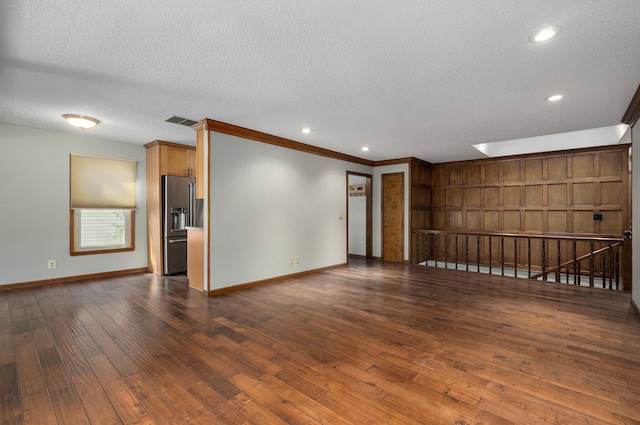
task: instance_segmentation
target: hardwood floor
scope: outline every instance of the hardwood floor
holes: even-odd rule
[[[410,424],[640,424],[640,320],[632,310],[629,294],[414,266],[354,260],[348,266],[210,299],[188,288],[186,279],[139,275],[0,292],[0,424]]]

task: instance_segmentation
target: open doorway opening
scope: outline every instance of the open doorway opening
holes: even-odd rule
[[[347,172],[347,248],[348,258],[363,258],[369,260],[373,259],[372,252],[372,175],[353,172]]]

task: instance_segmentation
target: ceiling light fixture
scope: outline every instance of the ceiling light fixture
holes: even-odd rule
[[[312,129],[307,127],[306,127],[302,129],[302,131],[304,134],[308,134],[312,132]]]
[[[546,41],[556,36],[562,31],[562,27],[558,26],[551,26],[539,30],[530,35],[528,40],[533,43],[538,43]]]
[[[96,126],[100,121],[94,118],[82,115],[72,114],[64,114],[63,116],[67,121],[70,124],[83,130],[92,128]]]
[[[361,150],[365,152],[369,151],[370,149],[369,147],[365,146],[366,147],[362,147]]]
[[[555,102],[561,100],[563,97],[564,96],[560,94],[556,94],[547,97],[544,99],[550,102]]]

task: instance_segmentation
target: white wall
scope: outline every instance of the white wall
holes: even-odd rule
[[[410,245],[409,232],[409,192],[410,188],[409,179],[409,164],[403,164],[375,167],[373,177],[373,257],[381,257],[382,253],[381,247],[382,247],[381,235],[382,231],[382,197],[381,188],[382,174],[396,173],[400,172],[404,172],[404,227],[405,231],[404,240],[404,260],[408,262]]]
[[[279,276],[345,263],[347,258],[346,245],[346,171],[372,173],[371,167],[346,162],[219,133],[212,132],[210,146],[210,232],[211,248],[209,255],[211,263],[210,290],[252,282]],[[300,264],[289,265],[289,257],[301,258]]]
[[[632,218],[632,254],[633,258],[632,267],[632,298],[636,305],[640,308],[640,191],[640,123],[637,123],[632,129]]]
[[[73,134],[50,132],[0,123],[0,221],[1,225],[0,246],[0,285],[147,267],[145,189],[145,150],[143,146],[102,140],[89,137],[90,131]],[[69,158],[70,153],[127,159],[138,161],[136,228],[136,250],[129,252],[70,257],[69,250]],[[57,269],[47,269],[47,260],[57,260]]]
[[[367,196],[349,196],[348,199],[348,253],[353,255],[366,256],[366,212]],[[348,185],[359,184],[366,184],[366,177],[355,175],[348,175]]]

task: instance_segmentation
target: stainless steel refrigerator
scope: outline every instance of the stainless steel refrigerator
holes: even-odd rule
[[[195,195],[195,179],[190,177],[162,176],[163,210],[163,248],[164,262],[163,273],[167,275],[187,272],[187,226],[195,226],[197,210]]]

